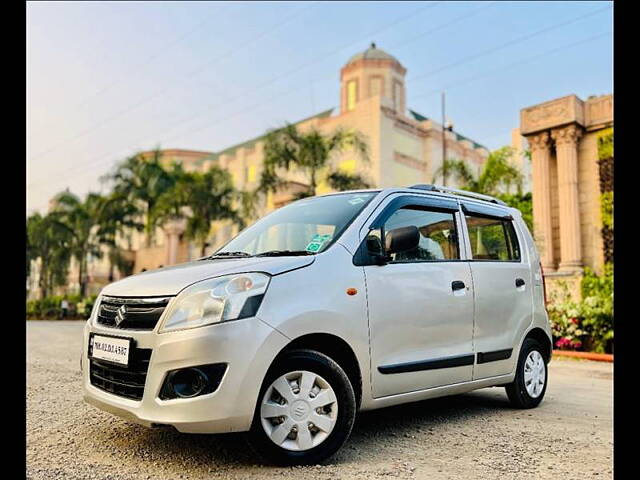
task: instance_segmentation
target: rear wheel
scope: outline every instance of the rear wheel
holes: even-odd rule
[[[513,382],[505,387],[508,396],[513,406],[524,409],[529,408],[533,408],[539,405],[545,395],[548,377],[547,364],[544,355],[542,346],[536,339],[528,338],[523,343],[520,353],[517,367],[516,376]]]
[[[266,460],[281,465],[302,465],[319,463],[335,453],[347,439],[353,426],[356,409],[355,396],[348,378],[340,366],[324,354],[311,350],[295,350],[285,354],[268,372],[259,395],[251,430],[248,436],[249,443],[258,454]]]

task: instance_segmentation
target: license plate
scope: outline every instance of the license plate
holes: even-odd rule
[[[131,347],[131,338],[114,337],[99,335],[92,335],[90,342],[90,356],[95,359],[114,363],[125,366],[128,366],[129,354]]]

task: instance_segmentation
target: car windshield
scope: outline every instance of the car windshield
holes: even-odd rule
[[[285,255],[307,255],[321,252],[330,246],[378,192],[374,191],[331,195],[319,197],[307,198],[294,202],[273,212],[246,229],[212,256]]]

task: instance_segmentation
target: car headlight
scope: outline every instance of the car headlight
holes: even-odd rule
[[[255,316],[265,293],[270,279],[268,275],[260,273],[245,273],[222,276],[199,282],[180,292],[166,313],[165,319],[160,329],[160,333],[177,330],[188,329],[226,321],[240,319]]]

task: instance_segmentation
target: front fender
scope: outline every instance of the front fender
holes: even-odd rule
[[[341,244],[335,244],[331,249],[319,255],[315,262],[310,266],[273,277],[259,312],[260,319],[292,340],[305,335],[317,333],[329,334],[342,338],[352,349],[358,362],[362,378],[363,402],[370,396],[369,331],[367,309],[367,294],[363,269],[353,265],[351,255]],[[346,290],[356,288],[357,294],[348,295]]]

